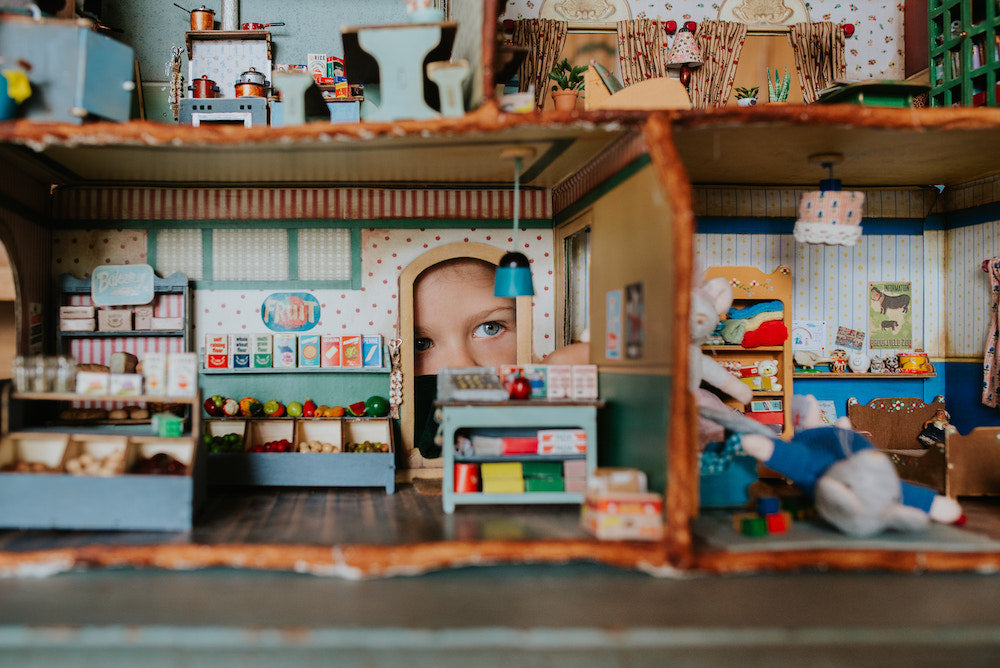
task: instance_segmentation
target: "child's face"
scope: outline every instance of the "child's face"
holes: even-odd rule
[[[495,268],[479,260],[461,259],[440,263],[423,272],[414,283],[415,375],[435,375],[440,367],[498,366],[516,363],[517,343],[514,299],[493,296]]]

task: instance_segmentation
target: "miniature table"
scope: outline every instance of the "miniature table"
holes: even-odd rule
[[[596,468],[597,410],[603,403],[598,401],[536,401],[511,401],[491,403],[439,403],[443,436],[443,467],[442,494],[445,513],[453,513],[456,504],[498,504],[583,503],[584,492],[531,492],[494,494],[484,493],[454,493],[454,470],[456,462],[482,463],[504,461],[541,461],[556,462],[574,459],[585,459],[587,475]],[[587,452],[582,455],[531,455],[465,456],[456,454],[454,445],[456,431],[462,428],[512,428],[570,428],[583,429],[587,436]]]

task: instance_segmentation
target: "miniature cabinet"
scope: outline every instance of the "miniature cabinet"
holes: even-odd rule
[[[995,2],[958,0],[932,0],[928,8],[928,32],[930,63],[930,102],[932,106],[998,106],[998,72],[1000,68],[1000,7]]]
[[[83,396],[71,393],[14,393],[10,382],[3,387],[3,414],[0,445],[0,526],[10,528],[183,531],[191,528],[195,513],[204,496],[204,450],[198,446],[198,396],[170,399],[177,405],[186,405],[191,418],[188,428],[177,437],[160,437],[149,422],[125,424],[101,420],[69,422],[60,419],[60,407],[81,400],[151,406],[164,398],[145,396]],[[89,461],[117,461],[100,472],[81,471],[72,464],[86,454]]]
[[[791,345],[791,308],[792,284],[790,268],[782,264],[775,272],[767,274],[754,267],[711,267],[705,271],[706,280],[721,277],[730,280],[734,294],[733,309],[741,309],[764,302],[777,301],[781,303],[780,321],[785,325],[784,341],[753,347],[743,347],[748,340],[744,337],[744,343],[706,344],[703,349],[753,388],[753,399],[751,405],[739,408],[746,411],[748,416],[775,427],[784,437],[792,434],[791,409],[793,359]],[[759,372],[772,360],[777,363],[776,374],[769,376]]]
[[[596,468],[597,412],[602,402],[520,401],[495,403],[438,403],[441,414],[440,422],[443,436],[443,484],[442,494],[445,513],[453,513],[457,504],[509,504],[582,503],[586,491],[527,491],[504,493],[492,493],[481,491],[456,492],[456,466],[464,464],[475,465],[513,463],[558,463],[581,461],[587,476]],[[577,454],[507,454],[491,455],[461,454],[456,451],[456,440],[461,432],[471,433],[478,429],[500,430],[511,429],[513,433],[523,432],[522,428],[535,429],[582,429],[586,434],[586,452]]]

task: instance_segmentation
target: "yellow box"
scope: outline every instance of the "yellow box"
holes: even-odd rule
[[[495,477],[488,478],[484,476],[481,479],[483,493],[524,493],[524,482],[523,478],[517,477]]]
[[[481,476],[484,481],[488,478],[512,478],[523,479],[523,468],[521,462],[490,462],[481,464]],[[522,482],[522,492],[523,490],[523,480]]]

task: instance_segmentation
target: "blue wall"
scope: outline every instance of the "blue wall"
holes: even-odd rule
[[[976,426],[1000,426],[1000,410],[982,405],[981,400],[983,378],[982,371],[982,362],[978,360],[971,360],[967,362],[944,362],[946,377],[946,405],[951,417],[951,423],[964,435]]]

